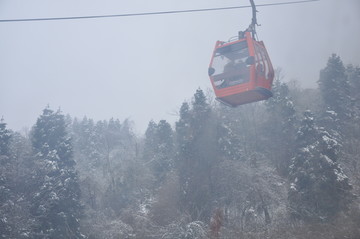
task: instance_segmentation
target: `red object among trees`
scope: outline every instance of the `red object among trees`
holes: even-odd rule
[[[254,0],[250,0],[252,11],[252,21],[248,28],[244,31],[240,31],[237,39],[232,41],[227,42],[217,41],[213,53],[209,67],[208,72],[217,100],[223,103],[234,107],[240,105],[267,99],[272,96],[271,88],[274,76],[274,71],[269,57],[264,44],[262,41],[257,41],[255,37],[256,33],[255,28],[257,24],[256,15],[257,10],[255,5]]]
[[[215,47],[211,60],[208,73],[216,96],[219,101],[223,103],[234,107],[240,105],[267,99],[272,96],[271,88],[274,76],[274,71],[269,57],[263,42],[254,40],[250,31],[240,33],[239,39],[229,42],[217,41]]]

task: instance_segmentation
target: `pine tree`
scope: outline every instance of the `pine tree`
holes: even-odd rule
[[[38,238],[82,238],[79,227],[79,221],[81,216],[80,191],[77,172],[74,167],[75,163],[72,157],[73,152],[72,149],[71,140],[66,131],[66,125],[64,116],[59,109],[56,113],[47,107],[38,119],[32,131],[32,136],[31,140],[37,164],[39,169],[34,177],[37,188],[33,195],[31,213],[37,219],[37,223],[34,227],[34,233],[33,237]]]
[[[273,91],[274,96],[265,103],[268,114],[268,118],[264,127],[264,134],[271,143],[267,145],[269,152],[270,159],[274,162],[275,166],[279,172],[283,176],[288,174],[288,169],[294,148],[295,135],[296,129],[296,113],[292,99],[291,99],[288,85],[282,82],[278,79],[274,82]]]
[[[156,168],[156,174],[160,181],[163,180],[166,175],[173,167],[174,150],[173,135],[172,129],[169,123],[165,120],[160,120],[157,126],[157,134],[158,142],[157,153],[159,160],[159,161]]]
[[[0,154],[0,238],[25,238],[29,236],[33,220],[29,215],[29,211],[30,203],[27,199],[30,191],[31,180],[29,162],[31,151],[27,139],[20,135],[20,134],[7,129],[5,123],[1,120],[0,127],[0,144],[3,146]]]
[[[95,125],[93,120],[85,117],[79,122],[75,119],[72,125],[74,152],[78,155],[75,155],[76,163],[85,169],[90,171],[99,166],[101,161],[101,154],[100,150],[98,146],[99,137],[95,131]]]
[[[357,175],[360,175],[360,162],[359,158],[360,152],[360,67],[358,66],[349,65],[346,69],[347,74],[351,88],[352,110],[353,114],[347,126],[346,133],[343,138],[346,139],[343,141],[344,149],[344,154],[347,158],[347,168],[348,174],[354,186],[354,193],[359,195],[360,191],[359,184],[360,186],[360,177]]]
[[[9,130],[6,127],[7,124],[5,123],[3,118],[1,118],[0,123],[0,155],[7,156],[9,156],[9,149],[11,134]]]
[[[206,220],[210,218],[211,210],[211,182],[210,177],[212,168],[217,158],[218,149],[217,136],[217,123],[205,96],[202,90],[198,89],[195,94],[190,109],[188,104],[184,103],[180,110],[180,118],[176,125],[178,161],[177,166],[179,176],[181,197],[180,201],[184,211],[188,212],[191,216],[193,220]]]
[[[228,110],[228,107],[219,107],[219,114],[216,119],[219,123],[217,125],[217,134],[219,151],[221,156],[220,157],[224,159],[231,160],[244,160],[245,153],[243,140],[241,137],[242,135],[237,133],[239,126],[240,118],[239,114],[231,112],[233,109]]]
[[[195,95],[194,93],[194,98],[192,104],[192,123],[194,132],[194,136],[199,135],[201,135],[201,132],[206,125],[205,122],[209,120],[208,118],[209,118],[211,111],[210,107],[208,103],[206,97],[201,89],[197,89]]]
[[[360,105],[359,101],[360,79],[360,68],[350,65],[345,68],[339,56],[332,55],[329,59],[326,67],[321,72],[319,82],[319,88],[324,101],[319,124],[325,128],[335,139],[342,143],[341,157],[343,165],[355,186],[358,184],[358,171],[357,167],[360,144],[359,138],[360,134]],[[358,187],[354,187],[356,195],[358,191]]]
[[[155,154],[155,150],[157,143],[157,136],[156,138],[157,125],[152,119],[148,124],[148,126],[145,133],[145,137],[143,155],[143,160],[146,162],[153,161],[156,153]]]
[[[357,120],[359,120],[360,116],[360,67],[358,66],[349,65],[346,69],[346,73],[348,77],[351,89],[350,93],[352,102],[352,107],[354,108],[355,112],[354,118]]]
[[[317,126],[313,116],[310,111],[306,111],[297,135],[297,145],[298,149],[290,167],[290,187],[288,196],[290,204],[291,213],[294,217],[310,221],[317,221],[330,220],[339,212],[347,209],[348,205],[352,201],[351,186],[347,177],[343,172],[339,165],[338,160],[340,145],[326,130]]]
[[[162,182],[167,174],[173,167],[174,150],[173,133],[170,124],[165,120],[160,120],[158,124],[153,121],[149,121],[148,127],[145,133],[145,140],[144,153],[143,158],[151,167],[156,179],[157,179],[158,183]]]
[[[349,81],[345,71],[345,68],[342,61],[338,55],[334,54],[328,59],[327,65],[320,73],[320,77],[318,81],[319,87],[320,92],[322,96],[324,106],[323,109],[335,111],[341,121],[347,121],[351,116],[352,112],[351,108],[350,87]]]
[[[11,133],[6,127],[6,123],[1,118],[0,125],[0,238],[9,238],[12,233],[12,226],[9,221],[11,216],[11,210],[13,203],[13,193],[11,187],[11,180],[13,180],[11,177],[11,156],[9,151],[10,145]]]
[[[79,172],[81,192],[81,199],[87,207],[95,210],[100,208],[101,189],[105,179],[102,166],[102,151],[99,145],[99,135],[97,135],[94,120],[84,117],[80,122],[75,118],[72,123],[72,139],[74,150],[74,159],[76,162],[76,168]]]
[[[352,102],[351,103],[352,108],[351,114],[352,112],[352,118],[350,119],[349,126],[347,132],[347,136],[351,138],[351,140],[356,141],[358,141],[360,134],[360,67],[358,66],[354,67],[356,66],[349,65],[346,69],[346,71],[349,81],[351,88],[351,89],[350,93]],[[358,148],[359,143],[354,147]]]
[[[71,139],[68,135],[66,131],[66,126],[64,117],[59,110],[56,112],[53,111],[48,107],[43,110],[43,114],[38,118],[32,132],[32,144],[34,149],[37,156],[42,157],[53,154],[60,159],[56,161],[58,161],[59,166],[67,166],[69,167],[74,166],[75,163],[72,157],[73,152],[72,150]]]
[[[188,153],[189,145],[188,145],[190,142],[192,137],[191,133],[190,124],[191,118],[190,107],[188,103],[184,102],[181,107],[179,113],[180,116],[178,121],[177,121],[175,126],[176,136],[177,147],[179,152],[178,153],[183,157],[188,157],[189,151]]]

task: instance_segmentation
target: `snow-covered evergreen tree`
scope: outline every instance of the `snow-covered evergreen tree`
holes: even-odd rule
[[[288,175],[288,169],[294,148],[295,135],[296,129],[296,118],[294,105],[290,95],[289,89],[286,83],[283,83],[278,79],[274,82],[273,91],[274,96],[265,103],[268,114],[268,118],[264,126],[263,133],[269,143],[265,144],[269,151],[268,153],[269,157],[274,163],[280,174],[284,175]]]
[[[10,173],[11,171],[11,156],[9,151],[10,145],[11,133],[6,127],[6,123],[1,118],[0,125],[0,238],[10,238],[12,231],[12,227],[9,217],[11,217],[11,208],[14,203],[13,200],[13,193],[11,189],[11,180],[13,180]]]
[[[206,126],[205,122],[209,120],[209,118],[211,111],[210,105],[208,103],[206,97],[204,93],[201,89],[197,89],[195,95],[194,93],[194,98],[192,104],[192,115],[191,122],[193,129],[193,134],[195,137],[202,134],[200,132],[204,130],[202,129]]]
[[[341,124],[346,121],[351,117],[352,113],[351,105],[350,84],[348,78],[346,74],[345,67],[340,57],[335,54],[333,54],[328,60],[326,67],[320,72],[320,77],[318,81],[319,87],[320,92],[322,96],[324,106],[323,109],[335,111],[338,115]]]
[[[32,215],[36,220],[33,231],[33,238],[81,238],[84,236],[80,233],[79,222],[82,213],[82,208],[80,202],[80,190],[78,182],[78,176],[74,167],[75,163],[72,156],[73,152],[72,150],[71,139],[66,131],[65,119],[59,110],[55,112],[48,107],[43,110],[43,111],[33,128],[31,139],[35,156],[36,163],[39,168],[33,177],[37,187],[33,195],[31,211]]]
[[[77,161],[78,166],[80,166],[84,169],[90,171],[97,167],[101,164],[101,154],[100,149],[98,146],[98,140],[99,142],[98,136],[95,131],[95,124],[93,120],[85,117],[79,122],[76,118],[72,124],[73,138],[73,142],[75,154],[75,158]]]
[[[108,122],[97,123],[97,135],[100,136],[100,147],[103,151],[103,171],[106,176],[106,180],[104,186],[106,189],[103,196],[103,207],[107,207],[117,214],[126,208],[132,206],[137,206],[139,202],[143,200],[147,192],[144,180],[148,173],[143,171],[142,162],[138,156],[136,139],[132,131],[131,123],[127,120],[121,123],[119,120],[111,120]]]
[[[351,103],[352,108],[351,114],[352,112],[352,118],[350,119],[349,126],[347,131],[347,135],[350,139],[352,141],[358,141],[355,145],[349,147],[358,148],[359,148],[360,143],[359,145],[360,131],[360,67],[358,66],[349,65],[346,69],[346,71],[349,81],[351,88],[351,89],[350,93],[352,102]]]
[[[352,106],[354,109],[355,113],[354,118],[357,120],[359,120],[360,116],[360,67],[358,66],[349,65],[348,67],[347,65],[346,71],[351,89],[350,94],[351,94]]]
[[[11,214],[11,218],[8,219],[12,226],[12,235],[8,238],[27,238],[31,233],[31,229],[35,219],[31,217],[29,210],[31,206],[31,199],[33,195],[32,180],[33,180],[31,172],[33,171],[32,157],[33,158],[30,142],[28,138],[17,132],[13,132],[11,137],[10,148],[10,153],[11,157],[10,168],[7,169],[11,179],[10,186],[12,193]]]
[[[9,156],[9,147],[10,143],[11,133],[6,127],[7,124],[5,123],[3,118],[1,118],[0,121],[0,155],[7,156]]]
[[[181,203],[183,210],[191,214],[192,220],[202,220],[210,217],[211,191],[211,186],[210,176],[212,167],[217,159],[218,149],[218,145],[216,136],[217,130],[217,123],[211,111],[211,109],[202,90],[198,89],[195,94],[191,106],[190,110],[187,104],[183,104],[180,110],[180,120],[176,123],[178,154],[178,160],[177,167],[179,175],[181,198]]]
[[[349,162],[351,162],[348,167],[351,172],[348,176],[351,176],[352,182],[354,185],[355,192],[358,196],[360,192],[360,177],[357,176],[360,175],[360,168],[359,166],[360,162],[359,158],[360,152],[360,67],[358,66],[349,65],[346,70],[349,80],[351,88],[352,105],[353,113],[351,120],[350,118],[350,123],[347,130],[346,139],[345,144],[346,142],[346,153],[348,153]]]
[[[191,116],[190,111],[190,107],[188,103],[184,102],[181,107],[179,113],[179,120],[176,122],[175,127],[176,135],[176,139],[178,154],[185,158],[189,156],[189,145],[188,145],[191,141],[192,136],[191,131],[190,124]]]
[[[0,238],[27,238],[30,234],[30,229],[32,222],[32,220],[29,215],[29,209],[30,203],[27,196],[30,190],[29,185],[31,180],[29,170],[30,147],[29,147],[26,139],[18,133],[8,130],[5,123],[1,120],[0,125],[0,144],[2,148],[0,151]]]
[[[158,183],[162,182],[167,174],[172,168],[174,164],[174,146],[173,133],[170,124],[165,120],[160,120],[158,124],[152,121],[150,121],[147,129],[145,133],[145,140],[144,153],[143,157],[147,164],[151,167],[155,177]]]
[[[143,157],[144,161],[146,161],[153,160],[153,159],[155,155],[155,150],[157,142],[156,132],[157,130],[157,125],[152,119],[148,124],[148,126],[145,133],[144,148],[143,153]]]
[[[240,123],[242,120],[240,116],[237,111],[234,113],[234,109],[226,106],[221,105],[217,110],[218,115],[217,116],[217,138],[220,156],[222,159],[233,160],[245,160],[244,149],[245,145],[243,135],[239,134],[238,133]]]
[[[352,199],[351,188],[348,178],[344,173],[338,163],[338,159],[340,144],[325,130],[317,126],[315,122],[314,117],[310,111],[306,111],[297,135],[297,150],[290,166],[290,187],[288,196],[290,205],[290,212],[294,217],[307,220],[322,221],[329,220],[339,212],[347,208]]]
[[[358,156],[360,152],[360,143],[359,139],[360,135],[360,96],[359,92],[360,88],[360,68],[352,65],[345,67],[339,56],[333,54],[329,59],[326,67],[321,72],[319,82],[319,89],[323,98],[323,107],[321,112],[319,125],[323,126],[336,140],[342,143],[341,159],[344,169],[354,185],[354,193],[358,195],[359,189],[358,184],[359,180],[357,175],[359,174],[358,166]]]

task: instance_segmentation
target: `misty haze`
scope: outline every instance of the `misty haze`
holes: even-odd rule
[[[304,0],[300,2],[289,0],[255,0],[257,12],[251,10],[252,0],[168,1],[69,1],[51,2],[39,0],[29,2],[0,0],[0,66],[0,238],[179,239],[299,239],[360,238],[360,50],[360,2],[356,0]]]

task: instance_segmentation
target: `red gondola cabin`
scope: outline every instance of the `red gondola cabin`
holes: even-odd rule
[[[240,105],[267,99],[272,96],[271,88],[274,76],[274,71],[265,47],[262,41],[257,41],[252,38],[251,33],[247,31],[244,34],[243,38],[230,42],[217,41],[209,67],[208,73],[216,96],[219,101],[223,103],[234,107]]]

